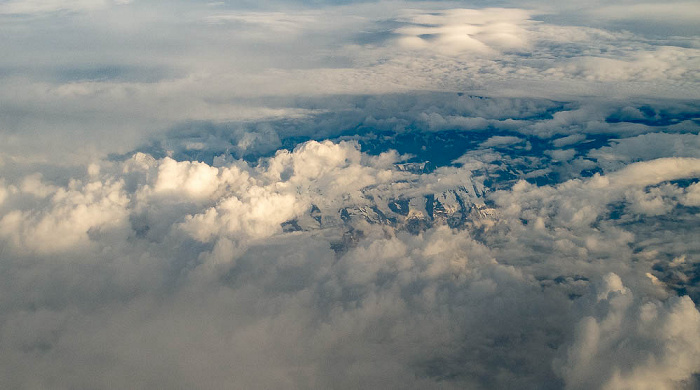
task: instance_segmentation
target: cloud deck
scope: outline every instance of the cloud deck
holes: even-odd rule
[[[249,388],[692,389],[698,385],[700,354],[700,134],[698,36],[690,3],[658,5],[590,4],[573,9],[534,2],[485,9],[466,2],[370,2],[306,5],[286,0],[266,7],[224,3],[66,2],[14,0],[0,4],[0,32],[6,54],[0,61],[0,352],[0,387],[51,389]]]

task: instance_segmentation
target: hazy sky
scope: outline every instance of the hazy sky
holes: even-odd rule
[[[444,388],[477,389],[694,389],[699,385],[700,343],[700,5],[687,1],[267,1],[194,1],[0,0],[0,387],[17,389]]]

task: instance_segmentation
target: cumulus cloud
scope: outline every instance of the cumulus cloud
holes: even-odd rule
[[[641,303],[622,283],[618,275],[607,274],[598,287],[597,302],[585,310],[593,310],[596,314],[583,318],[577,326],[573,343],[568,349],[565,360],[557,362],[559,370],[565,379],[568,388],[642,389],[646,388],[669,389],[677,388],[688,379],[688,373],[696,369],[696,363],[700,350],[696,336],[700,330],[700,314],[688,297],[674,298],[664,303],[654,302]]]
[[[30,177],[24,181],[21,190],[16,196],[30,194],[45,197],[50,195],[49,208],[42,211],[35,209],[10,211],[0,219],[0,229],[4,238],[13,242],[15,246],[26,250],[47,253],[72,249],[76,246],[89,244],[89,232],[104,229],[116,229],[125,223],[125,206],[128,201],[123,191],[122,182],[116,181],[82,183],[78,181],[71,182],[67,188],[58,188],[54,190],[36,181],[37,177]]]
[[[670,388],[697,371],[695,338],[698,313],[690,298],[670,298],[663,282],[652,283],[648,277],[650,261],[631,262],[634,235],[613,223],[598,223],[615,201],[629,202],[628,213],[641,213],[628,190],[699,175],[696,159],[669,158],[636,163],[607,175],[540,187],[520,182],[511,189],[494,192],[495,210],[479,203],[484,190],[478,176],[487,163],[438,168],[431,173],[409,171],[394,152],[373,156],[361,152],[357,143],[309,142],[249,165],[240,159],[217,167],[200,162],[155,159],[140,152],[126,161],[95,166],[65,186],[46,183],[37,175],[26,178],[5,200],[21,209],[5,211],[1,221],[6,275],[21,281],[4,284],[6,314],[3,337],[6,385],[21,385],[31,379],[48,387],[109,386],[107,378],[118,377],[118,385],[139,388],[165,383],[194,383],[206,389],[228,384],[323,388],[398,383],[408,388],[455,387],[492,388],[520,384],[523,388],[632,386],[642,382]],[[454,215],[466,202],[474,202],[466,223],[450,229],[437,215]],[[84,372],[101,372],[105,375],[60,374],[79,362],[88,362]],[[43,286],[28,296],[17,295],[27,284]],[[284,232],[284,222],[296,219],[302,228]],[[33,194],[31,204],[16,203],[24,194]],[[392,215],[407,215],[404,223],[390,221]],[[316,225],[302,223],[305,216],[319,219]],[[692,200],[694,186],[680,192]],[[19,368],[42,366],[41,374]],[[150,355],[170,356],[156,364]],[[413,226],[420,220],[427,225],[420,231]],[[222,364],[203,366],[214,358]],[[172,367],[187,366],[173,375]],[[83,271],[66,272],[77,265]],[[99,285],[87,280],[99,276]]]
[[[439,2],[215,4],[137,2],[120,8],[109,2],[10,1],[0,5],[0,31],[8,37],[0,63],[0,307],[0,388],[273,388],[668,389],[697,387],[700,323],[698,278],[700,182],[697,37],[622,31],[623,22],[668,6],[637,5],[621,16],[620,3],[552,6],[538,2],[482,8]],[[652,19],[660,23],[675,10]],[[591,17],[603,9],[609,17]]]

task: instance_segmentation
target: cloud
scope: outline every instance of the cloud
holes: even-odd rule
[[[691,134],[650,133],[614,141],[610,146],[603,147],[589,152],[590,156],[597,159],[600,165],[606,168],[616,168],[624,164],[635,161],[653,159],[671,155],[681,157],[698,157],[695,146],[700,140],[697,135]]]
[[[45,197],[52,193],[48,210],[41,211],[35,210],[14,210],[4,215],[0,221],[0,234],[5,238],[12,241],[15,246],[45,253],[59,252],[72,249],[80,245],[88,245],[90,229],[94,231],[102,229],[118,229],[124,224],[126,216],[125,207],[128,202],[120,182],[96,182],[86,183],[74,182],[67,188],[52,189],[41,184],[36,177],[30,177],[24,181],[21,192]]]
[[[486,148],[490,147],[507,146],[523,142],[524,140],[520,138],[511,136],[493,136],[486,141],[481,144],[481,146]]]
[[[557,69],[553,68],[548,71],[553,72],[562,72],[566,74],[581,77],[587,80],[602,81],[631,80],[640,81],[646,81],[658,79],[667,80],[676,80],[697,79],[696,68],[698,55],[696,49],[685,49],[673,47],[660,47],[653,51],[637,53],[627,60],[601,57],[587,57],[577,58],[564,66]]]
[[[446,2],[197,3],[64,3],[11,1],[0,4],[0,29],[7,38],[0,68],[0,388],[353,388],[459,389],[693,388],[700,370],[697,215],[700,202],[697,85],[697,37],[623,31],[619,3],[500,3],[498,8],[458,9]],[[654,30],[671,11],[642,4],[629,7],[633,22],[658,9]],[[606,6],[611,18],[590,18]]]
[[[410,388],[455,387],[494,388],[520,383],[524,388],[578,387],[591,371],[601,372],[589,386],[631,386],[644,380],[669,388],[697,371],[692,341],[694,318],[700,314],[689,299],[670,296],[663,281],[649,281],[649,260],[632,265],[630,245],[642,244],[613,220],[598,222],[617,201],[630,203],[625,213],[656,214],[628,191],[683,178],[700,176],[693,158],[668,158],[635,163],[607,175],[540,187],[520,182],[510,190],[481,194],[479,174],[490,162],[413,173],[395,165],[397,154],[366,155],[352,142],[311,141],[261,160],[254,166],[237,159],[217,167],[200,162],[155,159],[139,152],[128,160],[95,166],[66,186],[46,183],[37,175],[24,178],[16,193],[9,192],[4,203],[25,209],[5,210],[0,224],[5,246],[5,317],[3,339],[6,384],[23,384],[32,377],[49,387],[108,386],[107,379],[117,375],[119,384],[138,388],[165,383],[195,383],[207,389],[229,384],[324,388],[334,382],[339,388],[400,382]],[[429,215],[425,198],[430,194],[446,212],[466,201],[475,202],[467,224],[455,229]],[[387,220],[331,217],[342,210],[370,210],[373,203]],[[407,199],[406,226],[390,222],[391,206],[392,199]],[[305,228],[285,233],[281,225],[296,217]],[[60,374],[80,362],[85,369],[70,377]],[[419,217],[430,223],[417,232],[409,222]],[[692,199],[693,186],[670,193]],[[495,200],[494,210],[479,204],[481,195]],[[37,194],[29,204],[16,203],[25,192]],[[44,367],[40,375],[20,368],[27,365]],[[18,294],[29,285],[43,286],[29,295]],[[321,221],[316,225],[301,223],[306,214]],[[669,198],[660,191],[652,202],[668,203]],[[472,184],[451,201],[453,190]],[[150,356],[162,354],[170,357],[154,361]]]
[[[0,205],[2,205],[2,204],[7,197],[8,195],[8,190],[4,185],[4,181],[0,182]]]
[[[590,13],[602,18],[622,20],[627,19],[640,20],[660,20],[668,22],[689,22],[697,18],[700,14],[694,4],[686,2],[675,2],[673,7],[665,7],[658,4],[649,4],[651,3],[641,4],[613,5],[596,9]]]
[[[273,13],[267,12],[245,12],[247,13],[225,14],[215,15],[206,17],[205,20],[210,23],[242,23],[248,25],[260,26],[268,32],[271,30],[281,34],[285,34],[287,39],[288,36],[304,28],[304,26],[316,22],[314,13],[302,14],[289,14],[277,12]]]
[[[519,50],[527,47],[527,30],[521,25],[526,23],[530,16],[526,11],[514,9],[494,9],[481,10],[457,9],[428,14],[422,12],[405,18],[415,26],[398,28],[395,32],[401,36],[398,40],[399,45],[411,49],[427,49],[450,55],[465,53],[472,53],[488,55],[494,54],[499,50]]]
[[[688,373],[696,369],[696,362],[700,349],[695,336],[700,325],[700,314],[691,300],[687,297],[672,299],[665,303],[653,302],[641,303],[622,283],[616,274],[608,274],[600,285],[597,302],[592,307],[597,313],[581,320],[577,327],[574,341],[567,351],[566,361],[557,362],[568,388],[616,388],[620,389],[647,388],[674,389],[688,378]]]
[[[26,15],[46,13],[62,11],[83,11],[105,7],[111,3],[111,1],[89,0],[55,1],[51,0],[16,0],[12,1],[4,2],[0,8],[0,15],[4,14],[17,15]],[[114,2],[120,4],[124,2]]]
[[[696,98],[696,49],[613,30],[541,21],[536,11],[515,8],[445,9],[448,5],[414,3],[391,6],[381,3],[299,9],[256,9],[226,5],[214,7],[177,2],[178,16],[162,10],[160,4],[135,3],[125,7],[106,6],[90,11],[90,17],[78,13],[59,13],[49,18],[29,19],[19,24],[6,14],[5,33],[12,35],[1,63],[3,116],[9,118],[1,135],[4,154],[19,162],[44,162],[50,153],[57,160],[82,164],[91,162],[64,140],[79,136],[92,151],[91,158],[130,151],[155,133],[192,121],[231,122],[316,114],[314,107],[294,106],[299,96],[338,96],[433,91],[460,92],[489,97],[539,97],[567,101],[586,96],[649,97]],[[468,117],[430,113],[429,120],[436,131],[453,127],[473,129],[491,125],[478,116]],[[32,141],[37,136],[53,137],[52,148],[45,148]]]
[[[700,159],[692,158],[664,158],[646,162],[641,162],[629,165],[621,170],[610,175],[611,184],[619,186],[639,186],[641,187],[656,184],[665,181],[669,181],[697,177],[700,172]]]
[[[700,186],[697,182],[688,188],[685,197],[681,202],[689,206],[696,206],[700,205]]]

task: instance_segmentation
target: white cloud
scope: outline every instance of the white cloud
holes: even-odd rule
[[[418,11],[412,15],[408,15],[404,18],[415,26],[398,28],[395,32],[401,35],[398,41],[399,45],[411,49],[433,50],[442,54],[453,55],[468,53],[488,55],[493,55],[502,50],[521,50],[529,47],[527,26],[530,14],[526,10],[512,9],[487,8],[479,10],[471,9],[455,9],[430,13]]]
[[[416,388],[670,388],[697,385],[700,314],[697,309],[697,207],[700,203],[697,107],[697,37],[642,36],[621,30],[625,25],[618,4],[528,3],[525,8],[449,9],[454,3],[380,2],[343,5],[220,3],[215,4],[138,2],[129,7],[112,7],[115,2],[7,2],[0,4],[5,55],[0,60],[0,332],[0,388]],[[657,26],[675,12],[668,6],[630,5],[633,20],[658,10]],[[588,19],[596,7],[613,13],[607,18]]]
[[[575,150],[571,149],[567,149],[565,150],[554,150],[544,152],[546,153],[552,157],[555,161],[566,161],[570,160],[575,156],[576,152]]]
[[[0,15],[7,14],[31,14],[44,13],[62,11],[82,11],[104,7],[113,2],[105,0],[71,0],[67,1],[45,0],[12,0],[0,4]]]
[[[8,196],[10,192],[10,188],[9,190],[5,185],[5,184],[4,180],[0,179],[0,207],[1,207],[3,203]]]
[[[629,59],[620,59],[600,57],[579,57],[560,67],[547,70],[554,73],[559,72],[568,75],[594,81],[616,81],[620,80],[631,81],[647,81],[659,79],[670,81],[697,80],[698,76],[697,67],[699,62],[698,49],[691,49],[672,47],[659,47],[658,49],[648,52],[634,53]]]
[[[306,26],[311,25],[317,22],[318,13],[311,12],[303,14],[299,13],[263,12],[244,12],[246,13],[220,14],[205,17],[205,21],[209,23],[238,23],[255,26],[265,30],[266,34],[261,34],[260,37],[270,37],[269,32],[273,31],[279,34],[284,34],[284,39],[288,39],[290,34],[295,35]]]
[[[417,174],[391,167],[398,159],[396,152],[374,157],[361,153],[354,142],[311,141],[260,161],[254,168],[237,159],[220,166],[136,154],[125,162],[102,163],[66,186],[52,183],[51,193],[15,210],[3,210],[0,233],[7,243],[2,288],[5,312],[1,338],[4,382],[20,386],[32,379],[53,387],[108,386],[108,378],[117,377],[120,385],[140,389],[158,384],[194,383],[203,388],[216,388],[224,384],[302,388],[348,387],[397,383],[407,388],[494,388],[519,383],[524,389],[565,382],[573,388],[593,370],[602,372],[595,384],[634,384],[646,379],[661,388],[686,379],[696,370],[693,321],[699,314],[688,298],[666,300],[663,281],[650,282],[648,261],[632,262],[628,245],[638,242],[633,234],[611,224],[596,225],[608,204],[622,200],[630,204],[628,212],[655,215],[647,203],[693,193],[694,189],[660,189],[634,199],[636,189],[680,177],[697,177],[694,159],[663,159],[637,163],[603,176],[540,187],[521,182],[511,190],[495,193],[496,210],[474,209],[470,224],[456,230],[439,223],[414,235],[390,225],[322,220],[323,227],[283,234],[281,223],[304,216],[316,204],[322,219],[345,207],[376,199],[404,197],[425,216],[424,196],[435,193],[444,208],[460,207],[449,191],[461,187],[462,200],[477,201],[484,187],[474,175],[491,162],[439,168],[428,174]],[[32,192],[49,185],[32,175],[24,186]],[[154,364],[151,354],[169,356]],[[655,361],[633,354],[642,349]],[[71,377],[59,374],[69,369],[78,370]],[[42,365],[39,373],[21,368]],[[29,285],[43,287],[25,295]],[[17,194],[7,195],[11,206]]]
[[[695,183],[688,188],[684,197],[681,201],[684,204],[690,206],[700,206],[700,183]]]
[[[556,139],[552,141],[553,146],[559,148],[570,145],[578,143],[586,139],[586,136],[582,134],[573,134],[568,136]]]
[[[601,388],[606,389],[673,389],[699,368],[697,362],[700,355],[700,345],[696,336],[700,329],[700,313],[688,297],[674,298],[665,303],[655,302],[644,302],[636,299],[631,291],[623,286],[618,275],[609,273],[598,294],[598,302],[586,310],[592,310],[591,316],[584,317],[577,326],[574,342],[568,349],[566,358],[559,365],[558,369],[565,379],[567,389]]]
[[[24,178],[20,186],[20,190],[24,193],[33,195],[40,198],[45,198],[50,195],[58,191],[56,187],[42,182],[42,177],[41,173],[35,173]]]
[[[700,16],[700,12],[695,3],[679,1],[670,6],[663,4],[646,3],[636,4],[614,5],[598,8],[588,12],[599,18],[618,20],[644,20],[648,21],[683,22],[695,22]]]
[[[158,168],[158,177],[153,188],[154,193],[158,195],[183,196],[195,199],[211,199],[215,193],[226,189],[225,185],[236,186],[246,186],[246,174],[235,168],[230,170],[226,169],[218,169],[203,163],[193,162],[178,162],[170,158],[166,158],[160,164]]]
[[[588,155],[597,159],[599,164],[606,169],[616,169],[630,162],[642,160],[649,160],[659,158],[666,156],[689,157],[700,157],[700,136],[692,134],[651,133],[613,141],[612,145],[590,151]]]
[[[4,31],[12,36],[0,65],[3,70],[1,102],[4,116],[12,116],[1,134],[4,154],[16,161],[29,162],[48,158],[79,163],[111,153],[124,153],[139,144],[144,136],[187,120],[230,121],[315,114],[314,107],[294,107],[297,95],[326,96],[330,94],[379,94],[412,91],[471,91],[482,96],[542,96],[556,99],[583,96],[657,96],[697,98],[697,49],[657,44],[639,36],[607,30],[534,21],[534,11],[513,8],[444,10],[438,4],[370,3],[348,7],[279,11],[251,10],[177,3],[177,18],[153,3],[95,10],[89,18],[78,15],[61,15],[66,24],[47,25],[55,19],[33,19]],[[432,113],[429,119],[434,129],[479,129],[492,124],[479,117]],[[80,136],[92,152],[87,159],[65,140]],[[50,150],[33,142],[38,135],[54,137]],[[65,55],[69,41],[80,35],[80,51]],[[288,104],[270,105],[260,97],[289,97]],[[60,45],[48,44],[45,35],[66,36]],[[221,24],[202,23],[211,19],[229,21]],[[408,50],[396,42],[414,42]]]
[[[47,210],[10,211],[0,219],[0,235],[19,248],[42,253],[51,253],[77,249],[90,243],[89,233],[101,230],[123,229],[126,222],[128,198],[123,189],[123,182],[115,181],[82,183],[78,181],[72,181],[68,188],[59,188],[53,193]]]
[[[631,164],[620,170],[610,175],[611,184],[618,186],[636,186],[641,187],[656,184],[661,182],[696,177],[700,176],[700,159],[694,158],[688,158],[672,157]]]
[[[522,138],[511,136],[493,136],[481,144],[481,147],[487,148],[497,146],[495,147],[503,146],[507,146],[524,142]]]

